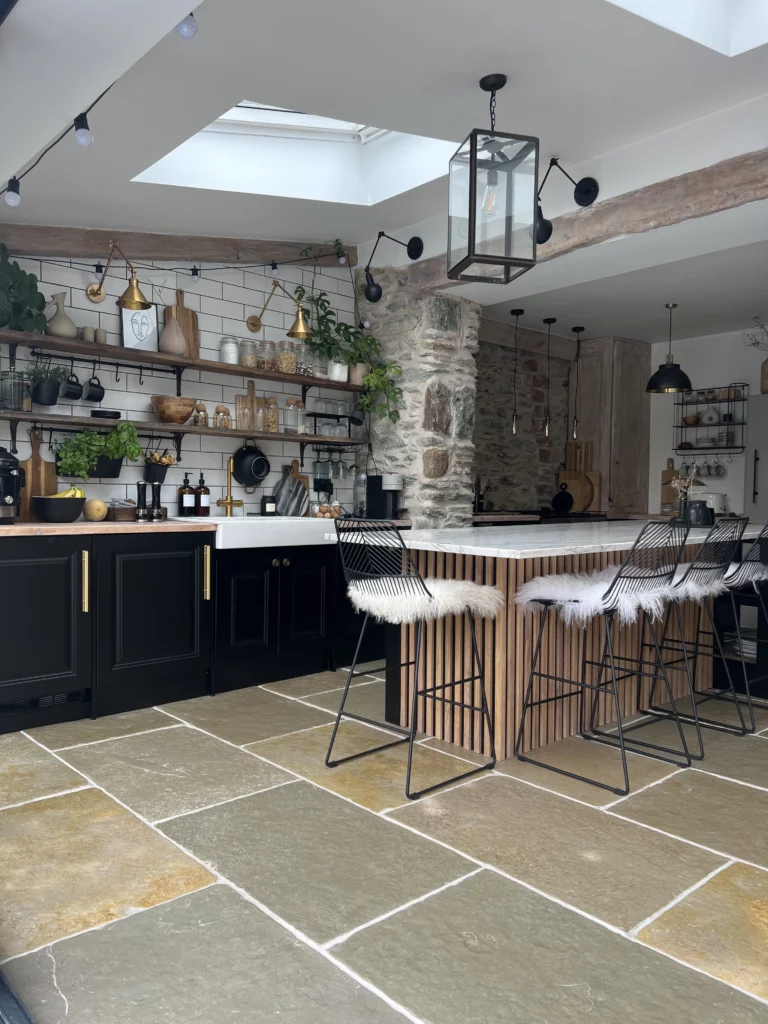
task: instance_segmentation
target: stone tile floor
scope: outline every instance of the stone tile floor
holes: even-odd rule
[[[711,758],[686,771],[638,756],[631,759],[632,794],[626,799],[514,760],[412,803],[404,798],[406,744],[329,770],[322,763],[345,675],[326,674],[104,718],[0,736],[1,971],[38,1024],[203,1024],[280,1022],[288,1024],[576,1024],[768,1024],[768,734],[744,737],[706,731]],[[440,740],[424,740],[415,751],[414,778],[419,788],[468,769],[476,757]],[[615,753],[575,738],[548,748],[541,756],[565,769],[614,777]],[[383,683],[371,664],[352,690],[351,710],[383,718]],[[388,741],[389,733],[346,720],[337,739],[340,757]],[[666,725],[649,726],[659,740]]]

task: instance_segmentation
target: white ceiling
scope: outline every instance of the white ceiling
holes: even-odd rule
[[[664,304],[673,300],[678,303],[673,322],[675,339],[691,338],[742,330],[749,326],[751,317],[760,316],[768,321],[768,289],[765,284],[768,264],[768,240],[578,284],[533,295],[519,296],[512,304],[526,309],[520,325],[543,331],[543,317],[554,316],[559,320],[552,328],[554,334],[572,337],[571,326],[585,326],[584,338],[615,335],[651,342],[665,341],[668,336],[668,315]],[[485,315],[498,321],[510,323],[510,303],[486,306]]]
[[[244,98],[408,133],[456,141],[487,118],[487,100],[477,87],[478,78],[491,71],[505,71],[511,80],[498,99],[498,126],[541,136],[543,160],[557,153],[567,168],[669,128],[762,94],[768,77],[768,55],[764,46],[731,59],[600,0],[484,0],[481,8],[464,0],[326,0],[321,4],[287,0],[272,4],[241,0],[208,0],[196,10],[200,28],[195,40],[184,41],[173,30],[125,74],[94,111],[90,121],[96,141],[88,151],[63,141],[23,183],[22,206],[2,215],[27,222],[251,237],[317,240],[340,237],[353,244],[441,214],[446,206],[444,178],[370,207],[140,183],[131,180]],[[4,107],[3,136],[42,113],[45,104],[26,83]],[[72,73],[46,85],[58,108],[69,103],[71,117],[82,107],[82,81],[74,90]],[[69,68],[86,66],[94,55],[70,43],[65,50]],[[78,28],[83,4],[68,9],[71,26]],[[61,6],[58,0],[20,0],[19,10],[30,4]]]

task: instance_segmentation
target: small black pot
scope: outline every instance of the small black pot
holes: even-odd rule
[[[149,463],[145,463],[143,475],[144,480],[149,483],[158,483],[162,484],[165,480],[166,474],[168,469],[167,465]]]
[[[31,391],[32,401],[37,404],[49,406],[56,405],[59,397],[59,383],[48,381],[41,381],[34,384]]]
[[[123,462],[122,458],[118,459],[110,458],[102,455],[97,458],[95,467],[90,476],[111,479],[119,478]]]

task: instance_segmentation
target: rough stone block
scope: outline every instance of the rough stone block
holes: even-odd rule
[[[447,436],[451,435],[453,418],[452,411],[452,393],[445,383],[440,380],[433,380],[428,386],[425,393],[424,406],[423,429]]]
[[[461,324],[461,305],[459,301],[442,295],[429,295],[427,303],[427,327],[443,333],[450,332],[454,333],[459,331]]]

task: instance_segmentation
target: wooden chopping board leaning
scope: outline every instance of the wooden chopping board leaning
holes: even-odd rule
[[[19,513],[19,520],[23,522],[28,521],[38,521],[31,507],[31,497],[53,495],[57,490],[57,475],[55,462],[48,462],[42,459],[40,452],[42,437],[42,431],[30,429],[29,434],[32,447],[32,454],[30,458],[20,463],[20,467],[26,472],[26,483],[22,489]]]

